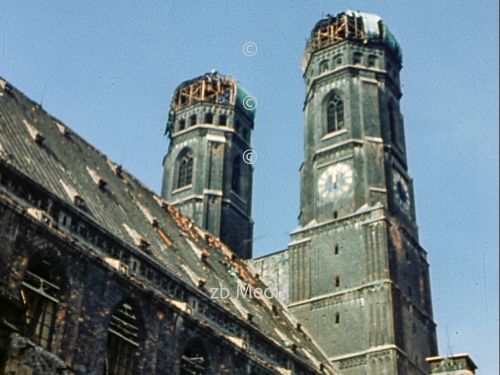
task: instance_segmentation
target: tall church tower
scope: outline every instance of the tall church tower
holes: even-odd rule
[[[343,374],[362,375],[422,375],[430,373],[426,357],[437,355],[435,327],[432,312],[428,265],[425,251],[419,244],[412,181],[408,171],[403,120],[400,110],[401,89],[399,79],[402,57],[398,43],[378,16],[348,11],[334,16],[328,15],[315,25],[308,40],[302,66],[306,89],[304,109],[305,156],[301,169],[301,208],[298,228],[292,232],[288,250],[255,260],[253,265],[286,301],[291,310],[304,325]]]
[[[253,223],[251,216],[251,204],[253,167],[245,162],[244,152],[250,149],[251,133],[254,127],[255,101],[233,78],[219,75],[216,71],[183,83],[175,90],[166,131],[169,138],[169,147],[163,163],[164,169],[162,191],[162,197],[228,245],[242,258],[250,258],[252,254],[252,240]]]

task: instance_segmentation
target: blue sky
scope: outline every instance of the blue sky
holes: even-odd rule
[[[498,374],[498,182],[498,83],[498,0],[473,1],[293,1],[276,0],[122,1],[2,1],[0,5],[0,75],[9,81],[116,161],[122,164],[154,190],[160,191],[161,161],[168,145],[163,133],[172,91],[180,82],[214,69],[237,78],[258,100],[256,125],[252,143],[258,155],[254,177],[254,184],[255,256],[286,247],[289,232],[296,227],[299,208],[299,167],[303,157],[303,113],[304,88],[300,70],[300,61],[307,36],[315,22],[325,14],[350,9],[376,13],[383,18],[402,46],[404,66],[402,73],[403,93],[402,106],[405,122],[410,173],[413,177],[421,243],[429,253],[433,299],[441,354],[452,352],[469,352],[480,367],[480,375]],[[248,40],[258,44],[258,54],[253,57],[243,56],[242,47]]]

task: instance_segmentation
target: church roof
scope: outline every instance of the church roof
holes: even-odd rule
[[[249,341],[247,350],[259,358],[263,358],[252,345],[251,335],[256,335],[286,355],[317,370],[324,365],[326,373],[333,373],[324,354],[278,300],[261,296],[254,298],[235,297],[238,285],[267,288],[245,262],[235,258],[231,250],[210,235],[150,190],[132,175],[84,140],[59,120],[53,117],[11,85],[0,78],[0,167],[15,172],[73,212],[75,216],[84,219],[89,228],[105,235],[108,248],[94,239],[72,232],[55,217],[43,221],[49,229],[54,230],[91,249],[97,257],[111,264],[118,262],[109,248],[109,243],[117,244],[146,265],[150,265],[173,278],[210,306],[215,305],[245,329],[245,336],[236,338],[205,316],[197,316],[185,307],[185,301],[175,301],[148,275],[131,270],[129,280],[139,280],[142,285],[162,295],[180,309],[220,331],[234,343]],[[210,288],[227,287],[232,297],[215,299],[210,298]],[[17,200],[26,212],[43,210],[44,219],[52,214],[51,210],[38,207],[30,207],[27,201]]]

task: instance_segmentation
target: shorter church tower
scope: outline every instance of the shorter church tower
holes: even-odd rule
[[[250,149],[251,133],[254,127],[255,107],[255,99],[242,88],[235,79],[212,72],[180,84],[174,92],[166,132],[169,138],[169,148],[163,162],[164,170],[162,188],[162,197],[228,245],[240,258],[250,258],[252,254],[252,242],[253,222],[251,216],[252,179],[253,167],[245,161],[244,152]]]

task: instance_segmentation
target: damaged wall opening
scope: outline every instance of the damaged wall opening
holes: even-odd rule
[[[197,340],[188,345],[182,356],[181,360],[181,364],[180,375],[203,375],[208,373],[206,371],[208,366],[206,352],[202,344]]]
[[[137,314],[132,306],[127,303],[123,303],[112,316],[109,324],[108,331],[107,344],[104,368],[104,375],[133,375],[135,360],[139,346],[139,331]]]
[[[59,301],[60,288],[50,274],[51,263],[44,261],[27,270],[22,285],[21,293],[23,300],[27,307],[26,314],[26,324],[27,336],[36,343],[46,349],[50,350],[51,343],[54,329],[54,323],[55,315]]]

